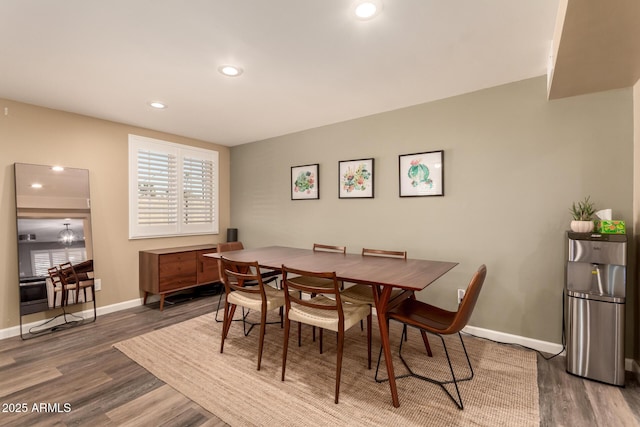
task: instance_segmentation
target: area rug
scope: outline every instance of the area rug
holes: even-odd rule
[[[378,352],[374,349],[373,370],[366,369],[366,333],[355,327],[346,332],[346,336],[339,404],[334,404],[336,341],[334,333],[325,332],[323,354],[319,354],[318,343],[311,340],[311,327],[303,327],[303,344],[298,348],[294,326],[290,341],[285,382],[281,381],[283,330],[277,325],[268,325],[261,370],[257,372],[258,327],[245,337],[241,321],[233,323],[222,354],[220,350],[221,323],[216,322],[212,313],[117,343],[115,347],[163,381],[232,426],[535,426],[539,426],[539,415],[536,356],[534,352],[466,336],[465,341],[475,374],[473,380],[459,383],[465,410],[459,410],[439,386],[414,378],[397,379],[400,408],[392,407],[389,384],[374,382],[375,364]],[[440,341],[436,336],[430,340],[435,357],[427,358],[419,333],[411,329],[402,353],[414,369],[432,376],[446,377],[448,367]],[[456,369],[462,377],[467,374],[464,354],[456,335],[446,341]],[[392,321],[391,336],[396,376],[406,372],[397,354],[401,328]],[[379,348],[378,334],[374,331],[373,348]],[[387,374],[381,369],[380,377]]]

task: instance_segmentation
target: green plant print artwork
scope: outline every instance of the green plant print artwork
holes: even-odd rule
[[[315,185],[315,179],[314,174],[310,171],[302,171],[298,176],[294,184],[294,191],[297,192],[310,194]]]
[[[433,181],[429,177],[430,172],[427,166],[421,163],[422,159],[415,159],[411,161],[411,165],[408,171],[408,176],[411,180],[411,186],[416,187],[423,185],[429,188],[433,188]]]
[[[351,167],[349,167],[343,176],[343,189],[348,193],[355,191],[365,191],[369,185],[369,181],[371,177],[371,173],[367,169],[365,164],[360,164],[355,170]]]

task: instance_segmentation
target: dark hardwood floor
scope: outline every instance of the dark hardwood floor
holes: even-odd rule
[[[123,425],[150,426],[224,426],[224,422],[168,386],[111,346],[116,342],[216,310],[218,296],[197,298],[168,307],[161,312],[152,304],[101,316],[96,322],[22,341],[19,336],[0,341],[0,425],[5,426],[119,426]],[[547,361],[538,355],[541,426],[579,426],[590,425],[607,426],[640,425],[640,387],[636,377],[628,373],[627,386],[622,388],[605,385],[571,376],[565,372],[564,359],[560,357]]]

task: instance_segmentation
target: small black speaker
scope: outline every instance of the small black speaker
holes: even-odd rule
[[[227,242],[237,242],[238,240],[238,229],[236,228],[228,228],[227,231]]]

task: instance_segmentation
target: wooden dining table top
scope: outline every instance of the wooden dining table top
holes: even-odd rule
[[[234,261],[252,262],[257,261],[262,268],[279,269],[284,265],[301,270],[321,272],[335,271],[338,280],[354,283],[389,286],[417,291],[423,289],[446,273],[459,263],[453,262],[412,259],[402,259],[374,256],[364,256],[360,254],[346,254],[280,246],[270,246],[258,248],[207,254],[205,256],[216,258],[223,256]]]

